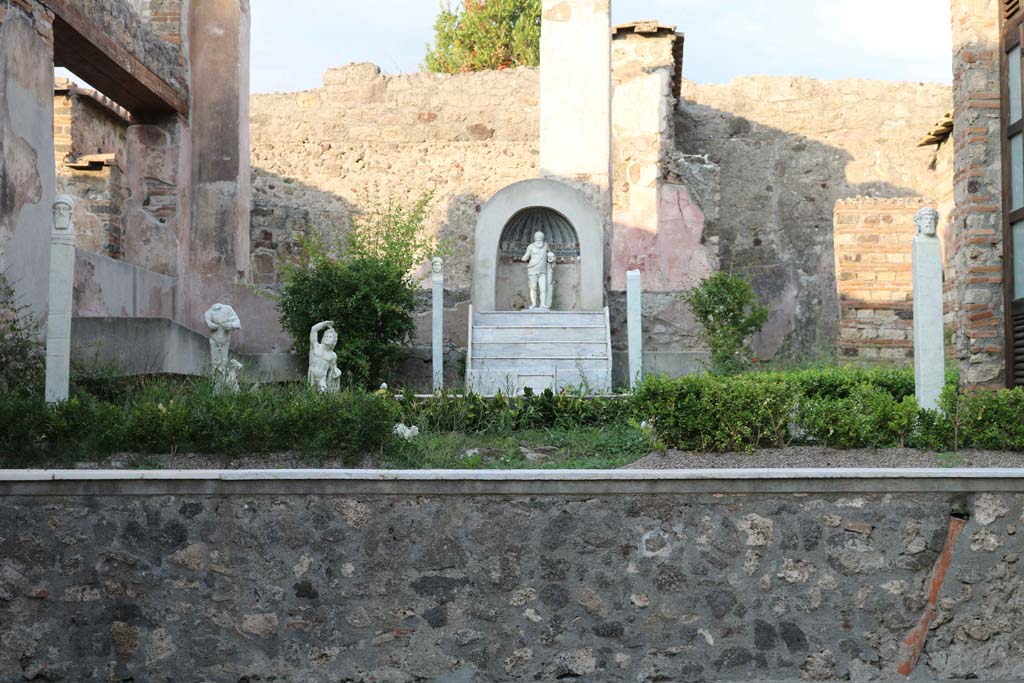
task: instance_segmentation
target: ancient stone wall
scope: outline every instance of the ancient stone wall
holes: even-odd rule
[[[538,176],[538,80],[536,70],[518,69],[451,76],[431,74],[384,76],[375,65],[358,64],[327,71],[321,89],[298,93],[253,95],[251,123],[254,204],[252,230],[254,280],[267,284],[277,282],[281,260],[287,256],[299,235],[308,230],[335,235],[346,231],[352,213],[392,196],[406,202],[433,191],[429,223],[456,250],[446,264],[446,275],[451,289],[468,289],[477,211],[494,193],[513,182]]]
[[[954,218],[950,247],[956,273],[956,330],[962,382],[974,388],[997,388],[1005,386],[1006,378],[1004,324],[1002,193],[999,51],[999,4],[994,0],[956,0],[953,4],[954,76],[954,157],[956,212]]]
[[[1024,652],[1020,642],[1024,496],[1015,493],[919,492],[831,493],[809,489],[797,494],[745,488],[740,496],[719,480],[713,492],[685,491],[686,482],[648,482],[649,489],[629,492],[629,482],[604,481],[584,494],[556,482],[473,482],[477,495],[459,491],[459,482],[261,481],[144,482],[46,482],[41,493],[24,482],[8,483],[0,515],[0,680],[268,681],[361,682],[560,680],[641,681],[751,680],[895,680],[910,651],[902,643],[934,608],[916,675],[923,680],[1024,678]],[[952,510],[972,516],[945,554]],[[946,568],[929,605],[935,566]]]
[[[836,202],[834,214],[835,265],[839,300],[839,355],[844,360],[895,363],[905,363],[913,359],[913,326],[912,243],[916,230],[913,220],[914,214],[928,204],[924,200],[858,198]]]
[[[96,29],[142,63],[167,84],[182,94],[189,93],[189,80],[180,46],[164,39],[167,30],[150,24],[144,7],[140,8],[137,0],[74,0],[75,9],[93,22]]]
[[[837,200],[858,195],[939,199],[951,185],[949,166],[933,165],[934,148],[917,148],[922,133],[950,109],[950,89],[943,85],[753,77],[720,86],[684,82],[673,130],[663,130],[658,113],[670,101],[671,49],[659,50],[664,40],[615,40],[616,89],[657,82],[646,102],[616,105],[616,215],[627,218],[635,194],[638,205],[656,155],[661,164],[656,224],[636,231],[632,253],[614,247],[613,286],[618,269],[639,268],[645,272],[645,349],[654,354],[682,354],[687,357],[651,359],[651,370],[675,372],[693,368],[703,355],[697,323],[674,295],[720,267],[751,276],[762,299],[773,307],[772,318],[756,345],[763,358],[779,352],[805,356],[831,352],[839,335],[832,235],[832,210]],[[373,65],[352,65],[327,72],[324,88],[306,92],[256,95],[252,98],[253,220],[253,278],[263,286],[278,283],[280,266],[305,230],[344,231],[350,215],[388,193],[409,199],[435,190],[430,225],[457,247],[446,269],[448,287],[459,300],[468,301],[469,269],[478,207],[492,194],[515,181],[538,176],[538,72],[526,69],[449,76],[427,75],[382,76]],[[629,155],[638,135],[666,148],[638,160]],[[622,298],[612,285],[609,298],[615,330],[625,321]],[[645,59],[649,73],[629,75]],[[449,328],[446,338],[464,337],[464,331]],[[635,161],[636,179],[633,184],[626,168]]]
[[[22,301],[35,315],[46,315],[49,262],[49,230],[44,227],[52,225],[52,207],[55,196],[52,108],[53,97],[52,14],[38,2],[21,0],[0,0],[0,113],[0,259],[0,271],[14,286]]]
[[[85,91],[68,82],[57,82],[54,101],[54,123],[57,193],[75,197],[74,215],[76,231],[76,247],[116,259],[123,259],[126,197],[126,141],[129,124],[127,112],[94,91]]]
[[[805,78],[743,77],[719,86],[685,82],[677,118],[677,144],[681,152],[706,155],[720,167],[720,209],[716,220],[708,222],[707,234],[721,238],[721,268],[749,276],[762,300],[772,306],[772,316],[754,346],[766,358],[778,352],[797,355],[818,355],[834,348],[838,327],[831,216],[836,200],[858,196],[927,198],[933,201],[951,179],[931,167],[934,149],[916,147],[921,135],[951,107],[951,88],[939,84],[897,83],[859,80],[821,81]]]

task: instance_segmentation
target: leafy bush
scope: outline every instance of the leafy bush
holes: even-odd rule
[[[834,448],[872,448],[895,445],[904,446],[916,422],[919,409],[914,396],[906,396],[898,401],[893,395],[880,386],[864,383],[855,386],[845,398],[805,398],[800,407],[798,421],[802,428],[819,442]]]
[[[65,460],[74,458],[103,456],[122,451],[146,453],[197,452],[214,455],[295,451],[337,454],[350,463],[357,463],[364,456],[392,446],[392,428],[398,417],[398,407],[392,398],[353,390],[334,395],[320,395],[300,385],[249,390],[234,394],[216,394],[210,381],[202,380],[185,386],[166,383],[152,383],[118,402],[102,401],[82,392],[61,403],[47,405],[42,399],[4,398],[0,402],[0,461],[30,462],[34,459]]]
[[[453,73],[524,66],[539,66],[540,56],[541,0],[464,0],[462,8],[454,8],[445,2],[435,23],[435,38],[433,47],[429,46],[424,65],[430,72]]]
[[[25,395],[42,395],[45,373],[45,352],[42,340],[42,324],[29,311],[27,306],[20,304],[16,293],[4,274],[0,272],[0,394],[18,393]]]
[[[749,369],[752,364],[753,354],[748,345],[749,338],[763,327],[768,318],[769,309],[759,304],[757,298],[750,285],[743,278],[723,272],[718,272],[703,280],[697,287],[682,294],[680,298],[690,306],[696,318],[704,328],[703,335],[711,353],[712,371],[721,374],[734,374]]]
[[[366,216],[355,220],[353,228],[343,244],[330,246],[315,238],[304,241],[299,263],[284,267],[284,284],[278,304],[283,326],[293,339],[295,353],[308,354],[310,329],[318,322],[333,319],[339,338],[336,350],[344,386],[377,386],[404,355],[404,345],[415,330],[413,317],[417,287],[412,271],[436,250],[436,241],[425,234],[424,221],[430,198],[429,194],[407,208],[391,200],[377,207]]]
[[[580,427],[599,427],[625,423],[630,417],[629,399],[588,397],[572,392],[554,393],[549,389],[541,393],[515,397],[500,395],[488,398],[473,394],[463,396],[445,392],[437,397],[417,398],[408,393],[402,400],[402,421],[432,432],[447,432],[505,434],[523,430],[546,429],[562,429],[569,430]]]
[[[684,450],[711,451],[754,449],[758,447],[783,447],[789,442],[789,422],[797,401],[793,384],[783,375],[771,375],[766,373],[727,377],[708,375],[695,375],[677,379],[650,377],[637,386],[633,399],[634,418],[652,424],[661,442],[667,446]]]

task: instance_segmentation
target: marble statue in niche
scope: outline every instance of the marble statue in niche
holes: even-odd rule
[[[549,309],[551,304],[549,274],[553,272],[554,256],[547,243],[543,232],[535,232],[534,240],[527,248],[520,261],[527,263],[528,284],[531,304],[530,310],[540,309],[545,310]]]
[[[310,334],[310,346],[308,358],[308,373],[307,378],[309,385],[321,393],[335,393],[340,391],[340,381],[341,373],[337,366],[337,356],[334,350],[338,340],[333,321],[324,321],[312,326]],[[323,330],[322,341],[320,335]]]

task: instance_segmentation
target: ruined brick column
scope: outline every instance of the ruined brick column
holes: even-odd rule
[[[995,0],[954,0],[952,10],[954,57],[954,176],[956,208],[952,222],[950,252],[954,272],[955,326],[962,385],[972,389],[1004,387],[1005,380],[1002,221],[1001,199],[1002,191],[1000,144],[999,5]]]

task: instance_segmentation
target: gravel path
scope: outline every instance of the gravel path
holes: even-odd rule
[[[624,468],[633,469],[786,468],[901,468],[968,467],[1024,467],[1024,453],[966,450],[956,454],[927,452],[904,448],[837,450],[813,446],[799,446],[780,450],[760,450],[750,453],[722,453],[718,454],[696,453],[670,450],[663,454],[659,453],[651,454]]]

